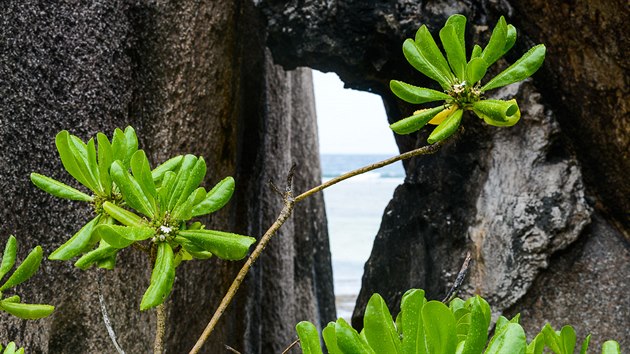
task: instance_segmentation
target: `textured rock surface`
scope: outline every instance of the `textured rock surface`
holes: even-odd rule
[[[517,96],[524,114],[521,124],[509,130],[487,129],[475,119],[465,119],[466,133],[457,141],[433,156],[406,162],[407,179],[396,191],[385,212],[365,274],[353,324],[360,328],[362,310],[371,292],[380,292],[394,309],[398,307],[401,294],[409,287],[423,287],[432,298],[441,298],[448,289],[467,249],[473,251],[476,261],[463,292],[479,292],[490,298],[498,311],[528,311],[528,328],[540,328],[548,319],[560,324],[572,318],[579,327],[585,317],[595,345],[612,336],[629,346],[628,319],[619,318],[619,310],[630,306],[630,301],[623,296],[630,271],[625,255],[628,251],[628,150],[628,38],[621,33],[628,18],[627,4],[617,0],[581,1],[569,4],[557,2],[497,1],[474,2],[464,1],[267,1],[259,1],[269,25],[269,44],[276,61],[289,68],[306,65],[325,71],[334,70],[348,86],[381,94],[391,123],[409,114],[415,108],[404,104],[387,92],[389,79],[401,79],[414,84],[431,85],[408,65],[401,54],[400,44],[424,23],[435,33],[450,14],[463,12],[476,27],[469,26],[469,37],[487,37],[489,27],[503,14],[520,30],[516,49],[507,58],[510,62],[535,43],[545,42],[549,50],[544,67],[531,84],[522,85]],[[427,140],[426,132],[395,138],[401,151],[407,151]],[[608,252],[619,253],[619,258],[604,265],[571,269],[571,264],[588,264],[590,259],[603,259]],[[568,298],[581,305],[580,309],[565,304]],[[551,285],[556,278],[562,278],[558,290]],[[605,289],[611,290],[610,296],[594,295]],[[609,287],[596,279],[608,279]],[[552,311],[546,304],[558,304]],[[588,226],[593,216],[597,223]]]
[[[292,161],[310,162],[300,166],[296,188],[302,189],[318,183],[320,175],[310,73],[307,69],[289,72],[272,65],[264,50],[262,25],[249,1],[178,2],[120,1],[97,3],[86,1],[56,4],[31,1],[7,1],[0,4],[0,166],[0,241],[13,232],[22,242],[21,258],[37,243],[49,252],[64,241],[90,213],[74,203],[51,198],[31,185],[27,175],[34,170],[68,182],[54,150],[54,135],[63,128],[85,139],[100,130],[111,132],[115,126],[135,125],[141,138],[141,144],[156,162],[176,153],[189,152],[203,155],[209,164],[208,185],[228,175],[235,175],[238,190],[227,208],[205,220],[213,227],[258,236],[273,222],[282,201],[268,189],[268,178],[281,185]],[[319,196],[296,208],[296,217],[272,243],[266,255],[250,275],[204,351],[210,353],[223,352],[225,343],[245,352],[277,352],[293,340],[293,324],[299,320],[326,321],[334,316],[331,275],[323,201]],[[57,310],[49,319],[24,323],[0,313],[0,341],[14,339],[33,353],[84,353],[113,352],[113,347],[104,328],[98,305],[98,277],[103,282],[102,292],[121,345],[129,353],[151,352],[154,321],[152,314],[138,312],[140,296],[148,282],[149,264],[131,250],[120,255],[115,272],[77,271],[69,263],[45,262],[41,273],[19,290],[26,301],[55,303]],[[185,264],[179,268],[168,316],[168,352],[188,351],[223,295],[239,265],[215,260]],[[269,308],[282,308],[282,322]]]

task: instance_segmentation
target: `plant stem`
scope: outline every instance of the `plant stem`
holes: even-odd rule
[[[201,348],[217,325],[218,321],[225,311],[237,292],[245,277],[254,263],[258,258],[272,237],[290,216],[293,210],[294,204],[320,191],[346,179],[380,168],[398,161],[416,156],[432,154],[436,152],[447,142],[455,139],[461,134],[462,128],[457,133],[446,139],[432,145],[428,145],[396,156],[352,171],[339,176],[328,181],[305,192],[294,198],[292,195],[292,186],[293,168],[289,174],[286,191],[283,198],[284,206],[276,220],[261,238],[256,247],[238,273],[206,327],[189,354],[197,354]]]
[[[162,354],[164,351],[164,341],[166,322],[166,315],[165,304],[163,303],[158,305],[156,309],[156,333],[154,343],[154,354]]]

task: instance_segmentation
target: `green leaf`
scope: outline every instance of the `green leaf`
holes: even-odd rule
[[[465,79],[468,84],[473,85],[481,80],[485,76],[486,72],[488,66],[484,59],[478,57],[470,60],[470,61],[466,66],[465,75]]]
[[[439,33],[440,38],[447,55],[449,65],[456,76],[460,81],[464,81],[464,77],[466,65],[466,54],[464,44],[460,40],[459,35],[454,25],[445,25]]]
[[[602,346],[602,354],[621,354],[621,351],[619,343],[613,340],[607,340]]]
[[[133,155],[137,150],[138,146],[138,140],[135,131],[131,126],[127,126],[124,131],[126,151],[124,161],[125,166],[129,166],[130,160]]]
[[[152,206],[153,210],[157,209],[155,200],[157,197],[156,187],[152,176],[149,162],[144,151],[142,150],[138,150],[131,156],[130,164],[133,176],[142,189],[143,193],[147,198]]]
[[[201,202],[193,207],[192,212],[192,217],[208,214],[217,211],[227,204],[233,195],[235,188],[235,183],[233,177],[227,177],[218,183],[209,191]]]
[[[119,160],[127,167],[130,165],[126,164],[125,165],[125,161],[128,150],[127,149],[127,138],[124,133],[120,128],[115,128],[112,139],[112,146],[113,160]]]
[[[524,354],[527,346],[525,332],[519,324],[513,323],[507,323],[499,333],[495,333],[488,346],[484,354]]]
[[[98,225],[94,230],[95,235],[106,242],[112,247],[122,249],[134,243],[134,242],[148,239],[155,235],[156,231],[152,228],[148,227],[137,227],[114,225]]]
[[[18,295],[15,295],[2,299],[2,301],[7,302],[19,303],[21,300],[21,299]]]
[[[94,183],[99,189],[99,190],[103,196],[105,193],[105,188],[101,185],[100,172],[97,161],[95,142],[93,138],[88,141],[87,148],[87,165],[89,169],[90,173],[94,178]]]
[[[166,172],[170,171],[174,171],[178,169],[184,157],[183,155],[179,155],[170,159],[153,169],[152,174],[153,179],[156,183],[162,180]]]
[[[472,51],[471,56],[471,60],[478,57],[481,57],[482,49],[479,45],[475,44]]]
[[[184,156],[184,158],[175,178],[174,184],[169,192],[168,199],[167,198],[168,203],[163,205],[166,210],[171,211],[174,209],[179,200],[179,199],[188,183],[190,175],[191,175],[199,159],[195,156],[189,154]]]
[[[443,74],[429,59],[425,58],[416,44],[413,40],[407,39],[403,44],[403,53],[408,62],[416,69],[428,77],[438,82],[444,90],[448,90],[451,86],[450,77]]]
[[[423,127],[432,119],[439,113],[446,108],[443,106],[438,106],[438,107],[416,111],[412,116],[403,119],[390,125],[391,129],[398,134],[409,134],[419,130]]]
[[[168,207],[168,204],[171,194],[176,182],[177,174],[171,171],[167,171],[164,175],[163,179],[162,184],[158,190],[158,198],[160,206],[163,209]]]
[[[422,307],[422,314],[427,346],[427,353],[436,354],[451,354],[456,352],[457,339],[455,319],[452,313],[446,305],[438,301],[429,301]]]
[[[140,310],[144,311],[159,305],[163,303],[170,293],[174,282],[175,276],[174,254],[170,245],[166,242],[160,242],[158,245],[158,250],[155,265],[151,277],[151,282],[141,301]]]
[[[193,206],[202,202],[206,195],[206,190],[202,187],[198,187],[194,192],[190,194],[186,201],[180,204],[173,210],[172,215],[173,219],[178,220],[186,221],[190,219],[194,216],[192,212],[193,210]]]
[[[14,287],[27,280],[38,270],[43,256],[43,251],[40,246],[36,246],[18,267],[14,272],[0,288],[0,292],[13,287]]]
[[[196,259],[208,259],[212,257],[212,252],[206,251],[202,248],[193,243],[187,239],[182,237],[177,237],[173,240],[182,246],[182,249],[186,251],[188,254]]]
[[[500,73],[492,79],[481,88],[482,91],[486,91],[524,80],[535,73],[541,66],[545,58],[546,48],[542,43],[532,48],[513,64],[502,72]]]
[[[100,186],[97,177],[92,169],[90,165],[88,149],[88,145],[76,136],[70,134],[70,141],[69,146],[72,153],[79,168],[87,179],[92,187],[91,188],[95,193],[100,194]],[[93,145],[93,139],[89,139],[91,140]]]
[[[11,235],[6,242],[1,264],[0,265],[0,280],[11,270],[15,263],[17,251],[17,241],[15,237]]]
[[[366,339],[372,349],[379,353],[399,353],[401,350],[401,343],[391,315],[384,301],[380,295],[375,293],[371,297],[367,305],[364,316],[364,331]]]
[[[544,349],[545,345],[544,335],[541,333],[539,333],[526,348],[526,354],[542,354]]]
[[[417,30],[415,38],[415,43],[419,49],[422,56],[430,61],[441,73],[444,77],[448,78],[449,82],[453,84],[454,78],[446,59],[438,47],[427,27],[424,25]]]
[[[584,340],[581,346],[580,354],[587,354],[588,349],[591,337],[590,333]]]
[[[505,45],[503,49],[503,53],[502,55],[506,54],[513,46],[515,44],[517,37],[517,31],[516,29],[513,25],[509,24],[507,26],[506,38],[506,42]]]
[[[249,248],[257,239],[254,238],[231,233],[209,230],[189,230],[183,231],[179,230],[178,235],[187,239],[201,248],[214,254],[223,259],[232,260],[239,260],[243,258],[247,255]]]
[[[402,349],[402,353],[407,354],[427,354],[425,341],[424,324],[422,316],[422,309],[426,303],[425,294],[423,290],[419,289],[409,289],[403,296],[401,302],[402,326],[403,330]]]
[[[93,197],[90,196],[84,193],[65,184],[53,179],[40,174],[35,173],[31,173],[30,178],[33,184],[44,191],[54,196],[66,199],[90,202],[93,201]]]
[[[573,354],[575,347],[577,339],[575,331],[572,327],[567,325],[562,328],[560,334],[560,342],[563,353],[569,354]]]
[[[101,260],[107,259],[113,256],[117,253],[118,249],[110,246],[106,242],[101,242],[98,248],[87,253],[80,258],[75,262],[75,266],[80,269],[85,270]]]
[[[177,184],[169,202],[168,210],[173,210],[178,206],[179,206],[186,201],[193,191],[197,189],[205,176],[207,169],[206,164],[203,158],[199,156],[194,165],[188,172],[178,176]],[[185,159],[179,172],[183,172],[186,163]]]
[[[339,318],[336,323],[335,326],[336,343],[340,351],[345,354],[376,354],[360,336],[343,318]]]
[[[446,118],[430,135],[427,141],[430,144],[436,143],[449,137],[454,133],[455,133],[461,122],[463,113],[463,109],[457,109]]]
[[[336,334],[335,330],[336,326],[335,322],[330,322],[322,331],[322,336],[329,354],[344,354],[337,345],[337,341]]]
[[[463,349],[461,354],[476,354],[482,352],[486,344],[488,337],[488,329],[491,319],[491,312],[489,304],[479,296],[475,296],[466,302],[471,309],[470,314],[470,324]]]
[[[132,208],[150,218],[154,216],[155,210],[137,181],[130,175],[122,164],[120,160],[118,160],[111,165],[110,172],[112,178],[121,191],[121,192],[126,203]]]
[[[4,301],[0,301],[0,309],[5,311],[16,317],[24,319],[29,319],[31,320],[43,318],[49,316],[54,310],[54,306],[41,304],[29,304],[10,302]]]
[[[84,252],[88,248],[94,245],[99,239],[94,239],[92,233],[95,227],[101,220],[101,216],[98,215],[82,227],[75,235],[49,255],[48,260],[68,260]]]
[[[55,141],[56,146],[60,156],[63,165],[67,172],[80,183],[89,189],[93,191],[97,190],[96,186],[91,183],[89,176],[85,175],[86,167],[81,168],[80,164],[83,165],[83,160],[77,161],[74,154],[72,145],[74,145],[71,141],[71,136],[68,131],[64,130],[57,134]]]
[[[103,208],[111,217],[124,225],[129,226],[138,227],[147,226],[147,223],[144,219],[132,212],[122,208],[110,202],[106,202],[103,204]]]
[[[520,120],[521,114],[517,103],[515,99],[507,101],[499,100],[484,100],[473,103],[473,112],[485,121],[487,124],[500,127],[512,126]]]
[[[430,102],[450,99],[449,95],[442,92],[426,88],[414,86],[397,80],[390,80],[390,88],[393,93],[404,101],[415,104],[420,104]]]
[[[446,22],[444,26],[452,26],[455,30],[457,36],[456,36],[460,46],[465,49],[465,34],[466,22],[467,20],[465,16],[458,14],[456,14],[449,17]]]
[[[296,328],[300,342],[300,346],[303,354],[321,354],[322,350],[317,329],[313,324],[307,321],[300,321],[296,326]]]
[[[499,58],[503,55],[507,40],[507,24],[504,17],[502,15],[494,29],[488,44],[484,49],[481,56],[489,66],[496,62]]]
[[[16,346],[14,342],[10,342],[5,349],[4,353],[2,354],[14,354],[16,349]]]
[[[112,181],[109,173],[109,169],[114,160],[113,159],[113,153],[111,144],[108,138],[101,132],[97,133],[98,153],[98,167],[101,186],[102,186],[104,191],[107,196],[111,195],[112,191]]]

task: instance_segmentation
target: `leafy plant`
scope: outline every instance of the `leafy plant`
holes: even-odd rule
[[[414,86],[401,81],[391,80],[390,87],[393,93],[404,101],[414,104],[420,104],[437,101],[444,101],[441,106],[419,110],[411,116],[394,123],[389,127],[398,134],[407,134],[417,131],[429,123],[437,126],[427,139],[430,144],[443,140],[453,134],[460,125],[464,111],[472,111],[489,125],[502,127],[514,125],[520,118],[520,110],[515,99],[507,100],[484,99],[485,92],[523,80],[535,73],[543,63],[546,49],[543,43],[533,47],[512,65],[484,84],[482,82],[488,68],[509,51],[515,43],[517,34],[515,26],[508,24],[502,16],[494,29],[487,45],[483,49],[475,43],[468,60],[466,54],[465,35],[466,17],[459,15],[452,15],[438,34],[446,54],[446,59],[425,25],[418,30],[414,39],[407,39],[403,45],[403,52],[410,65],[428,77],[438,82],[444,91],[438,91],[427,88]]]
[[[217,211],[228,202],[234,191],[234,180],[230,176],[224,179],[208,192],[200,186],[205,176],[207,167],[203,158],[192,155],[176,156],[152,170],[144,150],[138,150],[138,140],[132,127],[128,127],[124,130],[115,129],[111,143],[103,133],[97,133],[98,151],[93,137],[87,143],[63,130],[56,136],[56,144],[63,166],[78,182],[91,191],[91,196],[51,178],[35,173],[31,174],[31,179],[36,186],[57,197],[88,202],[91,204],[96,216],[86,224],[71,238],[51,254],[50,259],[65,260],[81,255],[74,265],[84,270],[94,265],[111,270],[115,265],[116,254],[122,249],[133,246],[147,252],[154,263],[150,285],[143,297],[140,308],[145,310],[162,304],[170,293],[175,277],[175,268],[184,260],[211,258],[213,254],[223,259],[238,260],[244,258],[255,238],[220,231],[208,230],[199,222],[189,223],[190,219]]]
[[[542,354],[546,344],[555,354],[572,354],[576,343],[575,332],[572,327],[566,326],[559,332],[555,332],[548,324],[528,345],[524,329],[519,325],[520,315],[516,316],[510,320],[502,316],[497,321],[492,338],[488,342],[488,331],[491,320],[491,310],[487,302],[478,295],[464,301],[458,298],[453,299],[448,305],[438,301],[427,301],[423,290],[411,289],[404,294],[401,303],[401,310],[394,321],[382,297],[378,294],[373,294],[368,303],[364,315],[364,329],[359,333],[342,319],[329,323],[321,333],[329,354],[357,354],[361,353],[374,354],[479,354]],[[318,354],[322,353],[318,331],[312,323],[303,321],[296,326],[303,354]],[[604,344],[602,354],[620,354],[618,342],[610,341]],[[583,342],[581,354],[586,353],[590,336]]]
[[[49,316],[54,310],[54,306],[42,304],[32,304],[22,303],[20,297],[16,295],[4,297],[4,292],[15,287],[32,277],[38,270],[43,256],[43,252],[41,246],[36,246],[8,278],[0,287],[0,310],[4,311],[14,316],[24,319],[38,319]],[[4,278],[15,265],[17,252],[17,239],[11,235],[7,241],[0,265],[0,281]],[[15,348],[9,344],[5,352],[11,348]],[[14,350],[9,352],[13,354]]]
[[[24,348],[21,348],[17,349],[17,347],[15,343],[14,342],[10,342],[4,347],[4,351],[1,353],[4,354],[24,354]],[[0,343],[0,350],[3,350],[3,346]]]

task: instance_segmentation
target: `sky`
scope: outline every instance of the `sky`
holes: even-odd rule
[[[391,131],[388,125],[385,111],[380,96],[366,92],[343,88],[343,83],[335,73],[324,73],[313,70],[313,74],[316,108],[318,119],[320,152],[326,154],[381,154],[394,155],[399,153]]]

